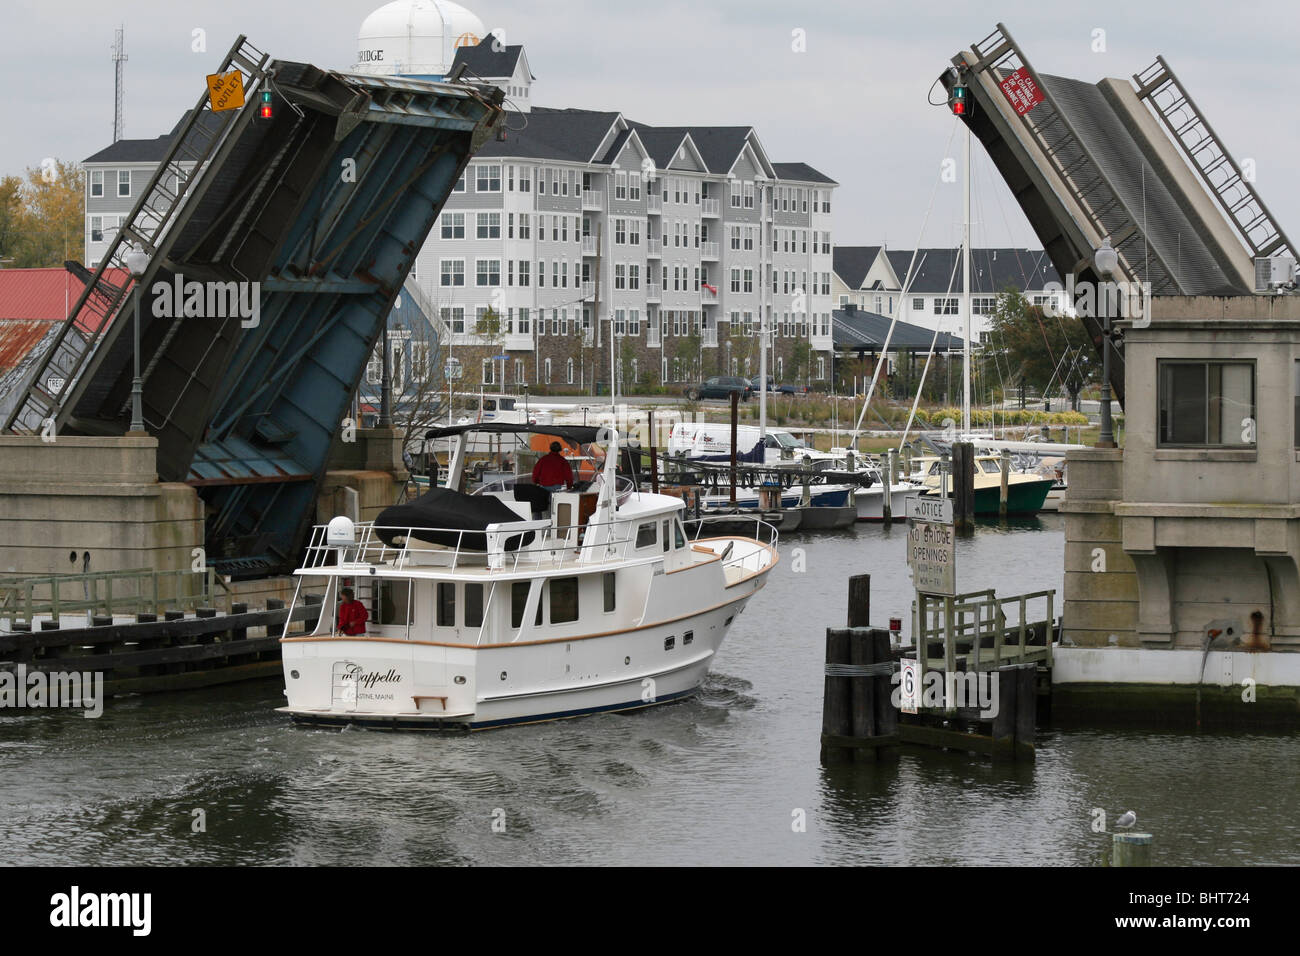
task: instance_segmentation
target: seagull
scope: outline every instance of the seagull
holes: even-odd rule
[[[1116,820],[1116,826],[1120,828],[1130,828],[1134,826],[1136,822],[1136,815],[1134,811],[1129,810]]]

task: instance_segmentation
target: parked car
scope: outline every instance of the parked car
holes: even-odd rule
[[[742,401],[750,400],[753,391],[749,382],[742,378],[729,376],[716,376],[710,378],[698,385],[691,385],[686,387],[685,394],[688,399],[695,400],[710,398],[728,399],[733,392],[738,393]]]
[[[769,394],[774,393],[788,394],[792,395],[805,393],[809,391],[808,387],[803,385],[783,384],[777,385],[773,378],[769,376],[767,380],[767,390]],[[756,376],[749,380],[752,388],[756,393],[762,389],[761,376]]]

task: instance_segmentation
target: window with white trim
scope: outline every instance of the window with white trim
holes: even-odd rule
[[[463,259],[442,259],[440,263],[440,284],[444,287],[460,287],[465,285],[465,263]]]

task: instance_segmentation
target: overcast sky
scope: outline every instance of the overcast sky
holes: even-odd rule
[[[944,157],[960,157],[960,138],[949,139],[956,122],[944,108],[927,106],[926,92],[952,56],[1005,23],[1037,69],[1095,82],[1104,76],[1129,77],[1163,53],[1235,156],[1255,160],[1260,192],[1284,228],[1300,234],[1300,204],[1292,177],[1300,140],[1292,119],[1298,17],[1290,3],[1210,0],[1103,0],[1065,5],[1049,0],[1005,0],[1001,3],[747,0],[473,0],[462,4],[526,49],[535,76],[534,105],[617,110],[638,121],[666,125],[753,125],[773,161],[805,161],[839,182],[833,229],[836,244],[952,245],[960,234],[960,183],[940,185],[924,237],[919,232]],[[112,40],[119,21],[126,27],[126,137],[151,138],[169,129],[203,89],[204,79],[240,32],[271,55],[345,70],[352,65],[360,23],[379,3],[374,0],[223,0],[219,2],[124,0],[111,4],[67,0],[59,4],[6,3],[0,50],[4,95],[0,103],[0,172],[16,173],[48,156],[80,160],[111,143],[113,118]],[[1038,246],[1018,208],[976,143],[975,244]],[[206,30],[207,52],[191,52],[193,29]],[[792,30],[805,30],[807,52],[792,51]],[[1104,30],[1105,52],[1093,52],[1095,30]]]

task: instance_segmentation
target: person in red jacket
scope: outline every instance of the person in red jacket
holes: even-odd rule
[[[365,633],[368,614],[364,605],[354,597],[354,592],[352,588],[345,588],[340,592],[343,600],[339,607],[338,614],[338,629],[342,634],[351,636]]]
[[[562,487],[571,489],[574,483],[570,463],[560,454],[561,446],[559,442],[551,442],[549,453],[538,460],[532,472],[532,483],[552,491],[558,491]]]

